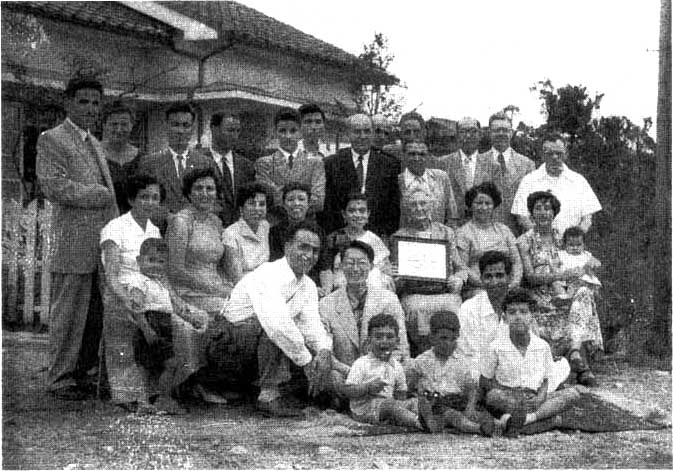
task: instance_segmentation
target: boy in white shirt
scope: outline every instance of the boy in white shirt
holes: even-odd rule
[[[501,421],[506,424],[505,432],[515,433],[520,427],[550,418],[545,425],[552,427],[558,425],[556,416],[573,405],[579,398],[579,393],[572,387],[554,391],[549,390],[553,361],[549,345],[530,330],[532,320],[531,307],[536,303],[524,289],[512,289],[503,300],[504,316],[509,329],[500,331],[481,359],[480,372],[480,386],[485,395],[485,403],[493,412],[502,414]]]
[[[371,348],[370,353],[357,359],[352,365],[342,391],[350,400],[350,407],[353,417],[358,421],[375,424],[386,423],[423,429],[418,414],[418,404],[415,398],[407,399],[407,386],[404,371],[400,363],[391,356],[399,341],[399,327],[394,317],[386,314],[378,314],[370,320],[368,327]]]

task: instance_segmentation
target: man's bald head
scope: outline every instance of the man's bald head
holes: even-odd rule
[[[348,133],[352,149],[358,154],[362,155],[369,151],[372,144],[373,134],[373,127],[371,118],[365,114],[354,114],[348,118],[347,123],[349,131]]]

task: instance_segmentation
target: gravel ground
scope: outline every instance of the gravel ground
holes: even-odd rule
[[[516,439],[417,433],[361,436],[362,428],[348,417],[328,411],[309,410],[304,420],[265,419],[255,414],[251,406],[228,407],[194,407],[187,416],[140,416],[121,412],[108,404],[96,401],[73,403],[54,401],[42,389],[46,368],[46,335],[3,331],[3,469],[99,469],[212,468],[287,468],[300,469],[325,468],[569,468],[673,468],[671,429],[597,434],[551,432]],[[593,392],[637,415],[671,423],[671,366],[657,360],[653,362],[605,358],[595,367],[602,386]]]

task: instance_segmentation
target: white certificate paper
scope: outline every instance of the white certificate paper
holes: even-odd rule
[[[447,277],[447,266],[446,262],[447,258],[447,246],[441,243],[433,244],[400,240],[398,243],[398,272],[399,276],[441,279],[445,280]]]

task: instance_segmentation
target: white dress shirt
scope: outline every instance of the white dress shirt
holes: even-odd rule
[[[367,176],[368,162],[370,154],[370,151],[367,151],[363,156],[362,164],[363,168],[363,173],[362,186],[360,190],[361,194],[365,192],[366,182]],[[360,155],[355,151],[351,148],[352,157],[355,168],[357,169]]]
[[[180,175],[185,171],[187,162],[188,148],[181,154],[176,153],[169,145],[168,149],[171,153],[174,163],[177,174]],[[182,161],[180,161],[177,156],[182,155]]]
[[[227,167],[231,176],[232,187],[233,186],[234,180],[234,173],[233,154],[231,150],[224,155],[221,154],[211,147],[211,151],[213,158],[219,169],[223,175],[225,168],[224,168],[223,164],[226,164]]]
[[[474,182],[474,178],[476,167],[476,163],[478,152],[476,149],[469,157],[469,162],[468,160],[468,156],[464,153],[462,149],[459,149],[459,153],[461,160],[462,166],[465,171],[466,168],[469,172],[469,179],[467,187],[470,188]]]
[[[319,315],[317,289],[314,282],[306,275],[297,279],[289,265],[287,259],[284,257],[273,262],[267,262],[243,277],[233,290],[229,301],[223,313],[230,322],[237,323],[255,316],[268,337],[298,366],[304,366],[312,360],[312,355],[307,346],[316,351],[332,348],[332,342],[325,330]]]
[[[297,157],[300,153],[301,152],[298,146],[294,153],[290,153],[285,150],[279,146],[277,149],[284,155],[286,164],[289,165],[289,158],[291,154],[293,157],[293,164]]]
[[[527,197],[532,193],[538,191],[549,191],[558,199],[561,204],[560,212],[553,221],[553,227],[562,235],[567,228],[579,225],[582,218],[602,210],[601,205],[591,187],[584,177],[578,173],[571,170],[564,164],[561,174],[557,177],[549,175],[546,170],[546,164],[542,164],[538,169],[523,177],[513,201],[511,213],[518,216],[530,216],[527,206]]]

